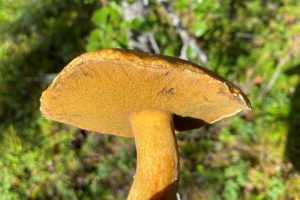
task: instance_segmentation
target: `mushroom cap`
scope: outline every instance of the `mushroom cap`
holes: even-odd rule
[[[193,63],[176,58],[148,53],[122,49],[105,49],[97,51],[86,53],[76,58],[65,67],[42,94],[40,110],[46,118],[79,127],[87,130],[127,137],[133,137],[132,133],[129,118],[132,113],[148,109],[157,109],[171,112],[180,118],[177,125],[185,130],[197,127],[195,123],[198,119],[207,123],[212,123],[241,111],[251,109],[249,101],[245,94],[236,86],[212,72]],[[188,126],[190,120],[192,127]]]

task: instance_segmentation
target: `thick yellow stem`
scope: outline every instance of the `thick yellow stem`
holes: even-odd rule
[[[178,176],[179,166],[176,138],[174,132],[173,122],[171,113],[158,110],[146,110],[133,114],[130,119],[130,120],[136,144],[137,154],[137,161],[136,172],[133,184],[129,193],[127,200],[175,200],[179,175]]]

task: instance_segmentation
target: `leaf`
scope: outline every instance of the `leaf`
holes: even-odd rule
[[[203,35],[206,31],[208,27],[207,27],[206,23],[201,21],[197,21],[194,25],[194,30],[195,36],[199,37]]]

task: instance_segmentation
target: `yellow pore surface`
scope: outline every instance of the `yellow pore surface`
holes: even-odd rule
[[[250,109],[249,101],[239,88],[213,73],[194,64],[186,61],[174,58],[146,53],[116,49],[108,49],[84,54],[74,59],[55,79],[46,91],[43,92],[41,99],[41,111],[45,117],[50,119],[79,127],[85,129],[119,136],[132,137],[132,133],[129,121],[129,118],[132,113],[148,109],[155,109],[169,111],[178,115],[200,119],[206,122],[211,123],[228,116],[230,116],[242,110]]]

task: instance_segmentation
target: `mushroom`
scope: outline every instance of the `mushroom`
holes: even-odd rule
[[[236,86],[212,72],[193,63],[176,58],[123,49],[105,49],[97,51],[86,53],[76,58],[65,67],[42,94],[40,110],[46,118],[79,127],[83,129],[124,137],[134,137],[137,151],[137,165],[133,183],[128,196],[127,200],[158,199],[176,199],[176,194],[179,177],[179,164],[177,143],[174,130],[186,130],[200,126],[202,121],[209,123],[213,123],[225,117],[231,116],[243,110],[251,109],[249,101],[244,93]]]

